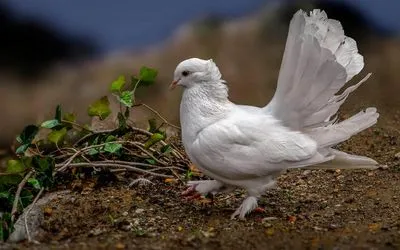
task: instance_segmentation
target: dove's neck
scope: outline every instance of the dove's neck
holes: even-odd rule
[[[199,84],[190,88],[185,89],[183,93],[180,109],[180,116],[183,141],[189,142],[193,142],[200,131],[206,127],[227,116],[233,105],[228,99],[228,89],[226,85],[221,82],[216,83],[209,83]]]

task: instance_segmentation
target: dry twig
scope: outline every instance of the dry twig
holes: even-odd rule
[[[120,164],[108,162],[100,161],[102,162],[90,162],[72,163],[67,166],[72,167],[83,167],[87,166],[92,167],[112,167],[125,168],[126,170],[144,174],[147,174],[160,177],[167,178],[174,178],[172,177],[174,176],[157,173],[135,167],[131,165],[125,164]],[[140,165],[145,163],[143,163],[135,163],[139,165],[136,166],[142,166]]]
[[[144,103],[140,103],[142,104],[138,104],[134,106],[142,106],[146,108],[156,115],[166,124],[170,126],[179,130],[181,130],[181,128],[180,127],[173,124],[172,124],[165,119],[160,113],[146,104]]]
[[[29,214],[33,207],[36,203],[42,194],[44,190],[44,188],[42,187],[31,204],[29,208],[26,212],[24,218],[25,229],[26,231],[27,237],[29,242],[31,242],[31,238],[27,222],[27,218]]]
[[[18,209],[18,200],[19,202],[21,192],[26,183],[33,173],[33,171],[30,171],[19,184],[16,192],[14,200],[13,205],[11,212],[11,222],[14,222],[15,218],[15,215]]]

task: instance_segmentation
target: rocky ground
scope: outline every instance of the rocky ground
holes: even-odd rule
[[[151,183],[139,183],[129,187],[129,180],[96,187],[92,181],[75,182],[61,189],[69,190],[42,207],[45,217],[38,240],[39,244],[25,242],[17,244],[4,244],[0,248],[35,249],[86,249],[95,247],[105,249],[298,249],[400,249],[400,139],[398,115],[391,119],[391,125],[379,125],[364,132],[340,146],[344,150],[373,157],[385,166],[375,170],[292,170],[280,177],[277,188],[266,192],[259,204],[266,212],[254,212],[244,221],[230,220],[230,215],[243,199],[244,193],[239,190],[230,194],[217,195],[212,203],[208,198],[193,202],[185,201],[180,195],[185,183],[153,179]]]

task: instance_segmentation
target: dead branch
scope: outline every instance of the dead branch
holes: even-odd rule
[[[44,188],[42,187],[39,192],[36,196],[35,198],[28,209],[25,214],[24,219],[25,228],[27,236],[29,242],[31,242],[31,238],[27,222],[27,218],[29,214],[33,207],[36,203],[42,194],[44,190]]]
[[[147,174],[159,177],[168,178],[174,178],[172,177],[174,176],[157,173],[135,167],[130,165],[124,164],[120,164],[108,162],[89,162],[91,163],[85,162],[81,162],[83,163],[72,163],[67,166],[72,167],[112,167],[125,168],[126,170],[144,174]],[[142,163],[135,163],[138,164],[144,164]]]
[[[14,222],[16,211],[17,213],[18,207],[18,200],[19,202],[21,192],[26,183],[33,173],[33,171],[31,171],[27,174],[26,174],[22,181],[19,183],[15,196],[12,209],[11,212],[11,222]]]
[[[172,124],[165,119],[160,113],[146,104],[145,103],[141,103],[134,106],[142,106],[146,108],[157,116],[166,124],[179,130],[181,130],[181,128],[180,127],[173,124]]]

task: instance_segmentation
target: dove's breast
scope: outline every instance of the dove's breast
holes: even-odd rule
[[[184,90],[180,106],[180,120],[182,131],[182,140],[185,147],[194,142],[197,136],[200,131],[218,121],[227,117],[230,113],[234,105],[228,100],[221,100],[213,98],[204,88],[194,88]]]

